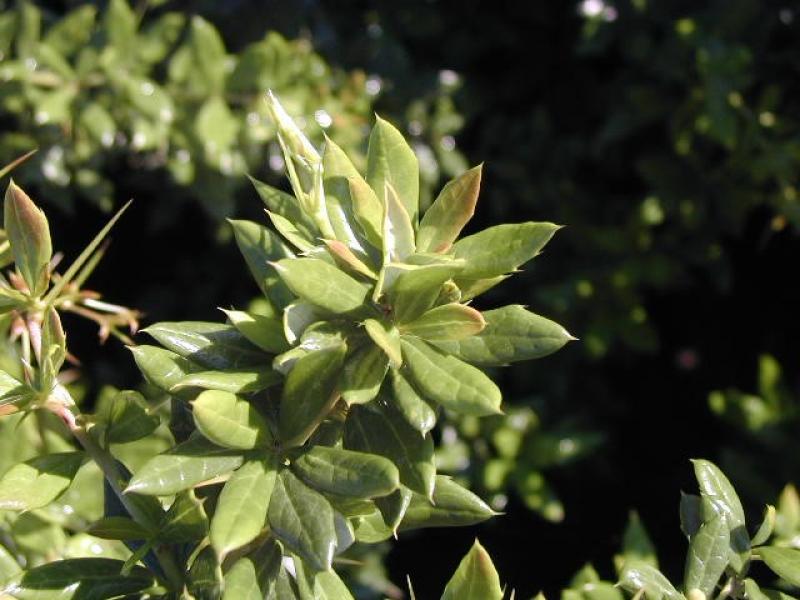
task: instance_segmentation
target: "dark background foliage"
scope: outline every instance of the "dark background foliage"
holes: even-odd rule
[[[307,36],[329,63],[381,76],[386,86],[377,108],[382,114],[399,115],[411,100],[432,87],[443,70],[455,71],[463,82],[454,100],[465,122],[455,141],[470,163],[487,163],[475,229],[504,221],[551,220],[567,226],[527,272],[488,296],[487,303],[519,302],[566,325],[581,340],[552,357],[497,373],[508,403],[534,403],[541,418],[554,423],[567,419],[584,430],[603,433],[604,443],[580,461],[547,474],[565,505],[565,521],[552,525],[527,509],[513,494],[503,516],[481,527],[403,535],[387,558],[393,581],[400,582],[410,572],[420,599],[435,596],[473,536],[480,535],[506,581],[527,596],[542,588],[553,593],[586,561],[594,561],[607,576],[630,509],[636,509],[658,545],[667,574],[680,573],[684,540],[678,529],[678,490],[691,484],[688,458],[699,456],[721,461],[743,494],[754,523],[764,501],[773,501],[781,486],[799,474],[780,461],[782,448],[768,448],[712,414],[706,399],[712,390],[732,387],[755,391],[758,356],[770,352],[783,366],[790,397],[797,384],[798,293],[793,283],[800,242],[797,237],[798,81],[800,2],[751,0],[704,2],[666,0],[488,2],[483,0],[382,2],[228,0],[163,3],[155,8],[201,14],[218,26],[232,52],[274,28],[288,37]],[[114,233],[115,241],[92,283],[111,299],[143,309],[147,320],[218,319],[217,306],[244,305],[256,292],[233,245],[219,238],[219,226],[192,204],[170,202],[179,191],[168,180],[113,172],[118,204],[130,196],[138,200]],[[88,326],[76,322],[71,338],[93,381],[133,386],[137,376],[125,350],[112,342],[96,350]],[[52,215],[58,246],[74,253],[106,217],[88,206],[75,217]],[[256,193],[244,188],[238,215],[262,219]],[[748,451],[750,464],[728,460],[731,448]],[[55,15],[78,3],[50,3]]]

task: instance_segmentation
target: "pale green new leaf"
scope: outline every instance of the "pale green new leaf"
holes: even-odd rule
[[[419,168],[418,161],[413,151],[399,131],[388,122],[378,117],[370,135],[367,158],[367,182],[379,197],[383,196],[387,183],[396,190],[398,198],[406,210],[412,224],[416,224],[418,219],[419,187]]]
[[[337,240],[354,250],[363,251],[364,249],[357,233],[358,224],[354,216],[350,194],[348,179],[360,177],[358,172],[343,150],[327,137],[322,160],[324,179],[325,202],[328,217]]]
[[[383,222],[382,230],[383,246],[383,265],[395,262],[402,262],[415,252],[414,228],[410,217],[398,196],[394,187],[387,183],[385,191]]]
[[[223,311],[236,329],[251,343],[268,353],[279,354],[289,349],[289,345],[284,335],[283,324],[280,319],[243,311],[222,309]]]
[[[239,452],[217,446],[202,437],[195,436],[164,453],[156,456],[148,461],[130,480],[126,492],[134,492],[145,495],[170,495],[196,486],[237,469],[243,463],[243,455]]]
[[[417,237],[417,251],[422,252],[447,252],[457,238],[466,224],[473,216],[479,193],[482,170],[482,165],[478,165],[462,174],[445,185],[434,202],[422,217]]]
[[[758,554],[771,570],[787,582],[794,586],[800,586],[800,550],[792,548],[770,546],[758,548]]]
[[[84,459],[83,452],[69,452],[65,453],[56,453],[40,456],[14,466],[0,478],[0,510],[30,511],[50,504],[65,492],[75,477]]]
[[[286,447],[302,445],[311,435],[339,398],[335,389],[339,374],[346,352],[346,344],[341,344],[312,352],[297,360],[286,379],[280,405],[279,426],[280,438]]]
[[[337,534],[335,524],[335,511],[323,495],[309,488],[288,470],[282,470],[277,478],[269,506],[268,521],[273,533],[291,550],[299,554],[316,570],[329,570],[337,548]]]
[[[373,247],[379,250],[383,248],[383,205],[374,191],[364,179],[359,176],[349,178],[348,182],[355,219],[360,225],[366,239]]]
[[[5,193],[4,208],[4,227],[10,243],[16,266],[33,295],[40,295],[45,291],[48,281],[48,266],[52,256],[52,247],[49,226],[43,211],[37,207],[24,191],[11,180]]]
[[[544,357],[558,350],[573,338],[561,325],[528,311],[521,305],[511,305],[482,313],[486,326],[477,335],[456,341],[441,341],[436,344],[449,353],[469,363],[487,366],[499,366],[520,361]]]
[[[257,180],[251,177],[250,179],[260,197],[271,213],[279,215],[286,222],[291,224],[306,243],[313,245],[315,240],[319,237],[319,231],[315,224],[301,209],[297,199],[293,196]]]
[[[751,546],[755,547],[765,544],[772,535],[776,524],[777,512],[774,506],[768,504],[764,513],[764,517],[761,524],[751,540]]]
[[[730,532],[723,516],[716,516],[712,519],[705,522],[691,540],[686,559],[684,582],[684,589],[688,592],[698,589],[704,593],[706,597],[710,597],[729,562],[729,543]]]
[[[272,442],[272,435],[265,420],[251,403],[229,392],[216,390],[208,390],[201,393],[192,403],[194,420],[198,430],[209,440],[217,445],[228,448],[245,450],[261,446],[269,446]]]
[[[293,472],[308,485],[320,491],[341,496],[365,499],[384,496],[394,491],[399,485],[399,475],[397,467],[387,458],[367,453],[332,447],[314,446],[294,460],[291,465]]]
[[[237,244],[257,284],[265,296],[280,310],[293,300],[292,294],[278,275],[270,263],[275,261],[294,256],[290,249],[273,233],[269,229],[253,222],[242,220],[229,220],[234,232]]]
[[[254,540],[265,526],[267,513],[275,483],[277,472],[273,466],[262,460],[251,460],[238,469],[226,483],[221,493],[211,522],[210,535],[211,544],[222,559],[230,552]]]
[[[452,356],[447,355],[429,345],[424,341],[411,337],[403,337],[401,343],[406,367],[404,373],[415,387],[425,398],[438,403],[450,410],[464,414],[483,416],[501,413],[500,406],[502,399],[500,390],[485,374],[476,368]]]
[[[363,307],[369,292],[369,287],[357,281],[334,266],[322,260],[314,258],[297,258],[278,261],[274,266],[281,278],[296,295],[321,308],[337,314],[351,313]]]
[[[468,554],[463,558],[458,568],[446,586],[441,600],[503,600],[503,590],[500,584],[499,576],[487,552],[476,539]]]
[[[349,449],[384,456],[397,466],[401,483],[426,497],[430,498],[433,492],[436,471],[433,459],[433,442],[430,436],[423,438],[418,431],[413,428],[390,406],[380,398],[368,405],[353,407],[345,424],[344,445]]]
[[[408,322],[401,326],[401,333],[419,337],[425,340],[433,342],[462,340],[480,333],[486,327],[486,322],[480,312],[473,308],[459,303],[452,303],[438,306],[426,312],[415,320]]]
[[[501,224],[462,239],[454,244],[453,251],[456,257],[464,259],[466,263],[461,276],[467,278],[490,278],[512,272],[536,256],[560,227],[551,223],[526,222],[519,224]]]

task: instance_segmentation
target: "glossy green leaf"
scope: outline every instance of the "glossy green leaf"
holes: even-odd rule
[[[696,534],[702,524],[703,520],[702,499],[698,496],[681,492],[680,507],[680,518],[681,528],[685,536],[689,539]]]
[[[280,406],[279,426],[280,438],[285,446],[298,446],[304,443],[335,404],[338,399],[338,394],[335,389],[339,374],[346,352],[346,345],[339,345],[312,352],[297,360],[286,379]]]
[[[647,600],[684,600],[683,595],[675,589],[666,577],[656,568],[648,564],[634,561],[626,565],[620,577],[619,585],[628,593],[635,594],[641,591]]]
[[[267,214],[274,228],[291,244],[300,252],[307,252],[313,249],[315,245],[313,242],[308,240],[302,231],[294,223],[277,213],[267,210]]]
[[[398,369],[392,369],[390,373],[394,404],[398,411],[411,426],[425,436],[436,424],[436,411],[414,388],[403,374]]]
[[[196,497],[193,490],[187,490],[177,494],[167,513],[164,517],[159,536],[160,540],[170,543],[184,543],[195,542],[208,536],[209,524],[202,500]]]
[[[404,323],[416,319],[431,308],[439,297],[443,284],[457,274],[463,267],[463,261],[453,261],[449,263],[424,265],[402,272],[388,291],[389,300],[392,307],[393,318],[399,323]]]
[[[631,560],[649,564],[657,568],[658,564],[655,548],[637,513],[634,510],[630,515],[623,537],[622,554],[623,563]]]
[[[414,227],[409,214],[398,196],[394,187],[387,183],[385,191],[383,222],[382,226],[383,256],[384,265],[393,262],[402,262],[415,252]]]
[[[221,323],[194,321],[183,322],[160,322],[142,330],[168,349],[192,361],[209,369],[235,369],[252,366],[263,366],[267,358],[264,353],[252,344],[233,326]]]
[[[429,498],[433,492],[436,471],[433,461],[433,442],[430,436],[423,438],[418,431],[414,429],[384,400],[380,398],[368,405],[353,407],[345,424],[344,445],[349,449],[379,455],[387,458],[398,467],[401,484]]]
[[[360,225],[366,239],[375,249],[383,249],[383,204],[374,191],[361,176],[348,178],[348,182],[355,219]]]
[[[366,180],[378,196],[382,198],[387,183],[394,188],[412,223],[416,224],[418,215],[419,191],[419,166],[416,156],[399,131],[388,122],[378,117],[370,135],[367,157],[367,173]]]
[[[223,587],[223,577],[221,567],[215,552],[211,546],[206,546],[197,554],[192,563],[186,578],[186,587],[192,599],[197,600],[219,600]]]
[[[261,391],[278,384],[282,381],[282,376],[271,368],[254,368],[224,371],[200,371],[189,374],[178,381],[170,390],[174,393],[187,388],[199,388],[209,390],[216,390],[239,394],[247,394]]]
[[[459,413],[481,416],[501,413],[500,406],[502,399],[500,391],[497,387],[486,375],[476,368],[451,356],[447,355],[416,338],[404,337],[401,341],[406,368],[404,373],[424,398],[437,402],[448,409]]]
[[[258,194],[271,213],[278,215],[291,224],[302,238],[307,242],[313,245],[320,234],[315,224],[302,210],[295,197],[273,187],[252,178],[250,179]]]
[[[83,452],[68,452],[66,453],[56,453],[40,456],[14,466],[0,478],[0,510],[28,511],[46,506],[55,500],[65,492],[75,477],[84,459]]]
[[[288,470],[283,470],[276,479],[275,486],[269,506],[268,519],[272,531],[288,548],[302,556],[316,570],[326,570],[330,568],[337,548],[337,535],[334,520],[334,510],[324,496],[308,487]]]
[[[356,351],[345,363],[343,372],[339,385],[344,400],[349,404],[364,404],[371,401],[377,396],[388,369],[389,359],[382,349],[375,345],[369,344]]]
[[[262,460],[251,460],[238,469],[226,483],[220,495],[211,523],[210,537],[212,545],[220,557],[224,558],[229,552],[249,543],[257,537],[265,526],[267,513],[275,483],[277,472],[273,466]]]
[[[512,272],[536,256],[560,227],[551,223],[527,222],[519,224],[505,224],[494,226],[460,240],[453,245],[455,257],[463,259],[467,262],[460,276],[468,278],[489,278]]]
[[[364,324],[365,330],[374,343],[383,350],[389,359],[389,364],[394,368],[399,368],[402,364],[402,356],[399,330],[390,323],[373,319],[365,319]]]
[[[354,600],[352,595],[344,583],[334,570],[316,573],[314,581],[314,593],[313,600]]]
[[[800,550],[792,548],[769,546],[758,548],[758,554],[771,570],[787,582],[794,586],[800,586]]]
[[[346,274],[334,266],[322,260],[313,258],[299,258],[295,259],[285,259],[273,264],[275,268],[283,280],[296,295],[321,308],[337,314],[350,313],[362,308],[368,296],[369,288]]]
[[[386,527],[395,535],[410,505],[413,494],[411,490],[404,486],[400,486],[400,488],[386,496],[375,499],[374,503],[380,512],[381,516]]]
[[[475,494],[456,483],[449,477],[440,475],[435,478],[434,492],[431,500],[417,494],[413,496],[399,529],[403,531],[424,527],[444,527],[472,525],[484,521],[497,514],[482,500]]]
[[[267,423],[252,404],[230,392],[215,390],[208,390],[201,393],[192,403],[194,419],[197,428],[205,437],[216,445],[228,448],[245,450],[261,446],[269,446],[272,442],[272,436]]]
[[[376,280],[378,277],[372,268],[364,262],[367,258],[362,251],[360,257],[344,243],[340,241],[323,239],[322,241],[327,248],[329,253],[336,263],[338,265],[345,270],[357,275],[371,279]]]
[[[462,304],[452,303],[435,307],[414,320],[406,323],[401,328],[401,333],[419,337],[425,340],[434,342],[443,341],[457,341],[480,333],[486,325],[483,317],[480,312],[473,308]]]
[[[320,491],[337,495],[364,499],[383,496],[392,493],[399,485],[399,475],[397,467],[389,460],[383,457],[361,452],[332,447],[314,446],[292,461],[291,469],[300,479],[310,486]]]
[[[223,600],[263,600],[271,597],[270,594],[274,592],[275,582],[281,566],[282,553],[278,542],[270,540],[261,547],[236,561],[225,574]]]
[[[292,294],[270,263],[276,261],[293,256],[291,250],[273,233],[265,227],[249,221],[239,220],[229,220],[234,232],[237,244],[257,284],[265,296],[280,310],[293,300]]]
[[[460,291],[460,301],[466,302],[480,295],[503,282],[512,275],[509,274],[486,278],[466,278],[458,277],[455,282]]]
[[[775,507],[771,505],[767,505],[762,522],[758,529],[751,539],[751,546],[759,546],[765,544],[772,535],[775,527],[777,513]]]
[[[360,176],[357,170],[343,150],[334,142],[326,137],[322,162],[324,178],[325,204],[329,219],[336,239],[351,249],[364,250],[357,232],[358,225],[353,212],[348,178],[356,178]]]
[[[57,561],[33,568],[16,577],[13,583],[6,583],[6,589],[14,589],[14,597],[23,600],[104,600],[136,594],[150,588],[154,583],[153,576],[144,568],[134,566],[125,576],[121,574],[123,561],[106,558],[77,558]]]
[[[730,532],[723,516],[716,516],[712,519],[705,522],[691,540],[686,559],[684,582],[684,589],[688,592],[699,589],[707,598],[713,593],[720,578],[723,574],[728,564],[729,558],[729,544]]]
[[[217,446],[199,436],[194,437],[164,453],[149,460],[134,476],[130,481],[125,492],[134,492],[145,495],[171,495],[190,488],[237,469],[243,463],[243,456],[239,452]]]
[[[445,587],[442,600],[502,600],[504,594],[500,583],[499,576],[487,552],[476,539],[468,554],[463,558],[456,571]]]
[[[706,505],[715,513],[720,515],[724,518],[730,533],[730,564],[735,570],[742,571],[750,551],[750,539],[746,529],[744,511],[741,503],[732,485],[725,475],[711,461],[701,460],[692,460],[694,469],[704,504],[704,520],[711,520]]]
[[[200,366],[174,352],[156,346],[140,345],[129,348],[139,369],[148,381],[164,391],[169,391],[173,386],[190,373],[202,370]]]
[[[422,252],[434,252],[438,253],[448,251],[474,213],[479,193],[482,171],[482,164],[468,170],[445,185],[434,202],[426,212],[421,220],[417,238],[417,251]]]
[[[4,202],[4,227],[10,243],[16,266],[32,294],[39,295],[45,291],[48,281],[48,266],[53,254],[49,226],[43,211],[37,207],[24,191],[11,181],[6,190]]]
[[[498,366],[520,361],[544,357],[558,350],[573,338],[561,325],[528,311],[520,305],[511,305],[482,313],[486,324],[485,328],[475,336],[456,341],[441,341],[437,346],[467,362],[487,366]]]
[[[144,540],[149,538],[153,533],[139,523],[127,517],[117,516],[105,517],[91,524],[87,530],[88,534],[102,539],[115,540]]]
[[[149,409],[143,396],[136,391],[123,391],[118,393],[104,406],[100,416],[104,429],[104,439],[106,443],[127,443],[135,441],[147,436],[156,430],[160,423],[158,416],[149,413]]]
[[[289,346],[283,332],[283,324],[280,319],[243,311],[231,310],[222,310],[235,328],[250,342],[266,352],[278,354],[288,350]]]

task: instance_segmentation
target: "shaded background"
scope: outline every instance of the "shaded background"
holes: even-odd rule
[[[798,478],[798,455],[788,432],[797,424],[798,294],[795,287],[798,213],[800,3],[751,0],[716,2],[620,0],[501,2],[226,1],[162,2],[151,11],[178,10],[202,15],[218,27],[231,53],[271,31],[307,39],[331,65],[380,77],[383,89],[375,107],[407,130],[414,125],[407,107],[445,80],[459,82],[452,99],[459,132],[438,142],[455,145],[471,165],[485,161],[483,188],[472,230],[505,221],[550,220],[567,225],[527,271],[489,294],[478,309],[516,301],[560,322],[581,339],[553,357],[495,372],[509,406],[531,406],[544,424],[576,433],[567,439],[591,441],[581,457],[543,470],[565,509],[562,522],[553,523],[526,507],[524,494],[510,490],[504,516],[481,526],[402,535],[386,559],[391,577],[399,585],[410,572],[419,598],[435,598],[474,536],[479,535],[504,579],[525,598],[542,588],[553,596],[587,560],[613,578],[611,560],[631,509],[637,509],[659,549],[664,572],[673,577],[682,572],[684,541],[678,527],[678,490],[691,488],[690,458],[702,456],[720,462],[742,493],[752,523],[785,483]],[[164,172],[143,175],[120,164],[110,171],[116,205],[133,196],[137,201],[114,232],[114,243],[92,282],[110,299],[143,309],[147,321],[221,318],[215,306],[243,306],[256,292],[243,263],[216,220],[190,202],[172,202],[182,191]],[[93,382],[133,387],[139,379],[127,352],[114,342],[97,349],[90,325],[69,322],[73,344]],[[759,394],[759,356],[771,354],[784,369],[779,401],[755,427],[750,408],[730,392],[725,408],[709,406],[710,392],[732,388]],[[74,214],[51,212],[56,245],[72,255],[98,228],[107,216],[86,202]],[[234,215],[261,220],[261,207],[254,192],[244,187],[238,194]],[[56,17],[79,2],[38,3]],[[51,188],[30,195],[47,204]],[[0,123],[11,130],[16,124],[8,115]]]

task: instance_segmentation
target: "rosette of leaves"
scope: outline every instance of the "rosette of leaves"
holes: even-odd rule
[[[137,494],[166,496],[191,490],[213,498],[207,558],[225,590],[254,585],[252,564],[267,546],[294,561],[297,588],[328,585],[334,559],[355,542],[375,542],[411,528],[471,524],[494,514],[479,498],[450,479],[436,474],[432,430],[442,410],[476,416],[500,414],[501,393],[481,368],[542,356],[561,348],[571,337],[561,326],[515,305],[481,313],[467,303],[539,253],[558,227],[549,223],[502,225],[458,239],[477,202],[480,166],[449,183],[424,215],[419,216],[417,158],[398,131],[380,118],[370,137],[365,178],[336,144],[328,139],[323,154],[318,152],[272,95],[268,103],[277,125],[294,197],[255,181],[277,233],[254,222],[232,221],[237,242],[264,297],[257,312],[227,310],[228,323],[193,322],[159,323],[144,330],[164,347],[144,345],[131,349],[147,380],[172,398],[172,427],[179,445],[136,470],[127,490]],[[283,575],[275,570],[264,585],[276,585]]]

